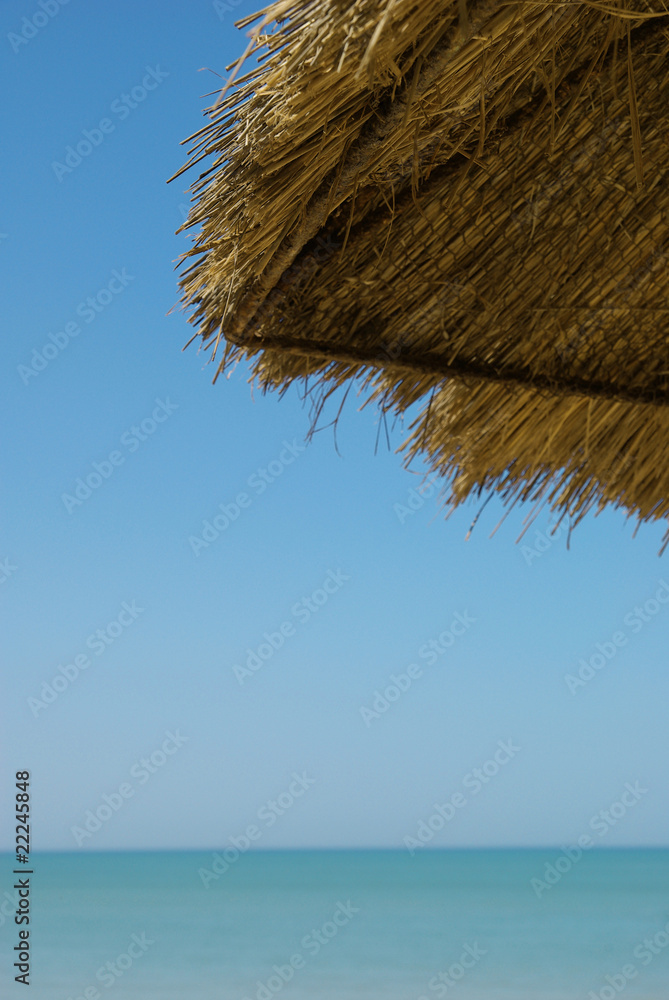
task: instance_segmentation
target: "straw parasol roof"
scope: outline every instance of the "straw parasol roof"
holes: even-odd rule
[[[667,350],[669,230],[669,7],[662,0],[282,0],[240,26],[255,24],[247,51],[192,143],[187,168],[206,160],[206,169],[192,186],[194,205],[187,224],[200,230],[185,260],[181,280],[184,303],[220,374],[241,358],[249,358],[252,376],[262,387],[282,390],[299,379],[323,399],[350,382],[385,411],[400,414],[420,402],[404,448],[408,461],[419,455],[448,485],[450,505],[492,489],[508,502],[535,499],[576,523],[588,510],[614,503],[644,521],[669,515],[669,358]]]

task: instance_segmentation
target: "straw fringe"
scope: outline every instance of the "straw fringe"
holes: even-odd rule
[[[183,301],[207,348],[227,339],[220,371],[246,357],[260,386],[282,391],[295,380],[306,380],[323,397],[357,378],[367,400],[398,413],[425,401],[404,445],[408,462],[421,458],[450,485],[450,505],[494,489],[507,502],[545,503],[575,526],[587,512],[613,503],[646,520],[669,516],[669,463],[658,460],[668,445],[669,364],[667,360],[669,172],[669,11],[664,0],[422,0],[284,0],[242,23],[256,23],[248,53],[263,52],[260,64],[228,85],[212,109],[209,121],[192,139],[190,166],[212,160],[193,186],[195,204],[187,224],[202,227],[183,263]]]

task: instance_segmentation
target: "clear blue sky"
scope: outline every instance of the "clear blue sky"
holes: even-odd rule
[[[252,398],[244,367],[216,385],[195,345],[181,353],[192,331],[179,309],[174,264],[188,243],[176,234],[189,179],[165,183],[185,159],[178,143],[200,127],[207,94],[225,68],[247,43],[232,21],[254,9],[248,0],[221,16],[207,0],[93,5],[71,0],[24,44],[12,40],[41,7],[9,0],[2,5],[2,86],[5,97],[2,232],[4,485],[2,546],[4,803],[9,800],[13,770],[32,771],[34,848],[77,849],[73,829],[115,792],[123,803],[80,848],[217,847],[255,823],[262,833],[255,846],[403,846],[435,810],[459,791],[466,802],[429,842],[432,846],[561,845],[575,840],[636,781],[648,790],[597,842],[604,846],[666,843],[669,604],[654,604],[639,625],[635,614],[669,577],[669,562],[658,557],[663,527],[646,526],[632,539],[633,524],[614,511],[582,523],[566,551],[564,534],[534,559],[516,542],[526,511],[515,509],[491,540],[501,507],[489,502],[470,541],[464,541],[475,505],[444,521],[434,496],[401,522],[397,508],[421,479],[402,469],[402,427],[392,430],[392,447],[375,449],[377,415],[349,403],[339,430],[339,456],[327,431],[301,452],[310,417],[297,396]],[[571,692],[564,678],[622,630],[621,644],[589,682]],[[423,671],[385,712],[371,716],[375,694],[414,663]],[[238,516],[204,547],[191,540],[240,493],[247,494]],[[284,624],[283,643],[249,677],[233,670]],[[271,799],[289,802],[293,771],[315,780],[274,822],[257,817]],[[478,791],[473,774],[509,739],[520,748]],[[430,663],[425,645],[450,628],[457,611],[470,625]],[[67,171],[55,166],[93,129],[91,152]],[[96,469],[101,481],[81,503],[62,499]],[[168,730],[188,739],[169,756],[161,749]],[[32,703],[58,675],[60,690],[49,704]],[[13,843],[13,817],[4,809],[1,847]],[[137,763],[154,754],[153,774]]]

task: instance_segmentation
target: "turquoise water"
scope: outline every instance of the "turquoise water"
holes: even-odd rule
[[[287,1000],[407,1000],[453,998],[460,1000],[565,1000],[623,995],[630,1000],[667,1000],[669,988],[669,851],[590,851],[574,864],[561,861],[562,874],[550,889],[534,888],[561,851],[512,851],[432,851],[415,855],[393,851],[251,852],[242,855],[205,888],[199,869],[212,872],[212,852],[157,852],[43,855],[33,857],[31,929],[32,969],[31,1000],[98,1000],[101,996],[119,1000]],[[5,893],[12,891],[11,859],[4,855],[1,928],[3,996],[21,995],[9,958],[17,932]]]

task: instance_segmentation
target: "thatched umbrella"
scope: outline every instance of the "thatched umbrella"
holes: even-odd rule
[[[661,0],[286,0],[240,25],[259,20],[246,55],[261,52],[260,62],[243,77],[240,61],[202,130],[193,137],[189,167],[213,155],[213,163],[193,186],[194,206],[188,224],[201,227],[182,277],[183,300],[220,371],[242,357],[250,358],[252,374],[263,387],[282,388],[306,378],[324,396],[356,377],[367,396],[394,413],[425,401],[404,445],[409,459],[421,453],[450,486],[452,505],[490,488],[507,500],[540,499],[575,523],[589,510],[613,503],[647,521],[669,514],[669,383],[667,274],[669,202],[669,8]]]

